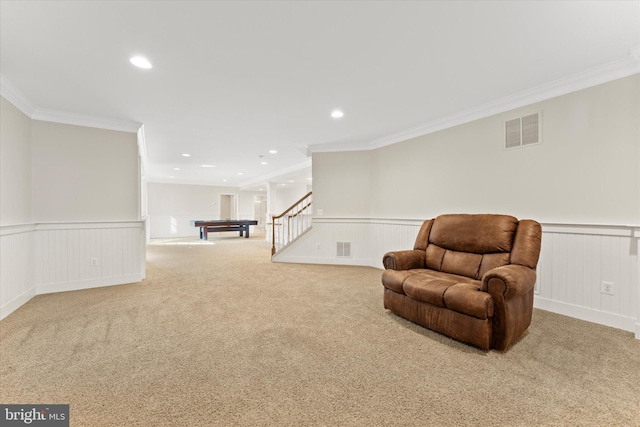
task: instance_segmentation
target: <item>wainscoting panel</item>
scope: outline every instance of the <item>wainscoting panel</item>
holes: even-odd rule
[[[139,282],[144,278],[146,265],[145,225],[144,221],[119,221],[117,222],[83,223],[54,223],[7,226],[0,227],[0,319],[5,317],[38,294],[82,289],[94,287]]]
[[[34,278],[33,260],[35,253],[35,243],[34,239],[35,225],[21,225],[19,226],[6,226],[0,227],[0,319],[5,317],[33,297],[36,293]]]
[[[144,223],[136,222],[60,224],[41,224],[37,226],[35,250],[36,267],[35,280],[38,294],[136,282],[141,281],[143,276],[145,250]]]
[[[329,222],[322,222],[314,220],[314,225],[310,230],[272,259],[279,262],[355,265],[370,265],[370,250],[368,243],[370,224],[361,220],[337,220]],[[351,242],[350,257],[337,257],[337,242]]]
[[[638,239],[633,236],[634,227],[621,226],[573,225],[543,224],[543,242],[536,286],[535,307],[629,331],[634,331],[636,319],[640,316],[638,291],[640,284],[638,277]],[[602,293],[602,282],[613,283],[614,291],[612,295]]]
[[[636,337],[640,339],[640,273],[638,251],[640,231],[637,226],[622,226],[570,224],[542,224],[543,232],[541,255],[537,270],[538,279],[535,285],[535,307],[629,331],[636,331]],[[276,262],[365,265],[382,269],[382,256],[388,251],[412,248],[422,221],[416,220],[346,218],[319,218],[315,217],[312,229],[274,258]],[[335,250],[337,242],[351,242],[351,258],[338,257]],[[614,283],[613,295],[602,294],[601,289],[602,281]]]

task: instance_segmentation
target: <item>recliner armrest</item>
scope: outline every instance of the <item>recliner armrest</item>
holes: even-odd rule
[[[387,252],[383,257],[383,264],[386,270],[405,270],[426,268],[426,254],[424,250],[404,250],[400,251]]]
[[[502,295],[505,300],[525,294],[530,291],[534,287],[536,279],[536,274],[535,270],[525,266],[514,264],[494,268],[483,275],[480,290],[491,294]]]

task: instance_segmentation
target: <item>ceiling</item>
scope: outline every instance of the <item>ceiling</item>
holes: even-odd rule
[[[249,189],[265,182],[310,182],[309,149],[366,147],[369,142],[544,85],[629,56],[640,44],[640,1],[454,1],[297,1],[237,1],[233,2],[143,1],[4,1],[0,1],[0,72],[6,82],[40,112],[65,113],[145,125],[148,181],[228,185]],[[149,70],[135,68],[128,59],[135,55],[145,56],[154,66]],[[344,117],[336,120],[329,115],[335,108],[344,111]]]

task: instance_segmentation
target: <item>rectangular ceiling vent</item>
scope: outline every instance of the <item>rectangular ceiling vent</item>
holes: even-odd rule
[[[541,142],[541,113],[536,113],[534,114],[528,115],[510,120],[504,121],[504,148],[509,149],[527,146],[537,144]]]
[[[350,246],[351,242],[337,242],[337,257],[346,258],[350,257]]]

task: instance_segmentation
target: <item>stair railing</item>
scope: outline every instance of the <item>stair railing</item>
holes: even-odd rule
[[[309,192],[282,213],[279,215],[272,216],[271,229],[272,256],[295,240],[310,228],[312,223],[312,192]]]

